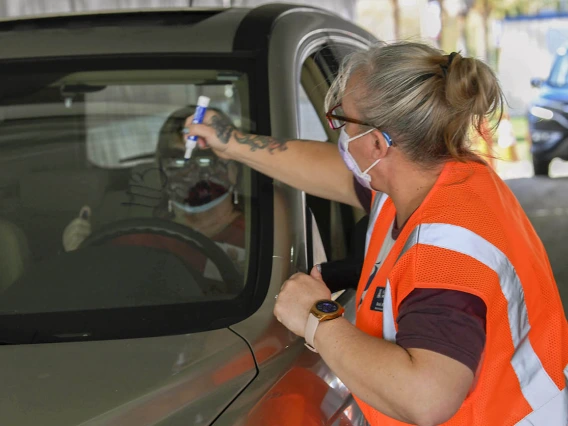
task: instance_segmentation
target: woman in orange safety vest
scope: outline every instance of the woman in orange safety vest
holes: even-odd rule
[[[483,62],[454,53],[449,55],[417,42],[375,46],[347,57],[325,100],[331,127],[340,130],[338,149],[332,144],[244,134],[209,112],[203,125],[188,125],[189,131],[222,156],[238,160],[264,173],[314,195],[357,206],[369,212],[366,255],[356,295],[356,324],[341,316],[341,307],[330,300],[330,291],[315,268],[310,275],[296,274],[285,282],[277,298],[274,313],[279,321],[310,344],[355,396],[369,424],[379,426],[406,424],[568,426],[568,326],[558,291],[544,247],[512,192],[486,162],[470,151],[467,133],[472,123],[479,131],[484,118],[502,111],[502,93],[493,72]]]

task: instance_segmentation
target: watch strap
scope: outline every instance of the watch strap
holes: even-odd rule
[[[310,312],[306,325],[305,332],[306,347],[314,352],[318,353],[314,345],[314,339],[317,328],[320,322],[318,318]]]

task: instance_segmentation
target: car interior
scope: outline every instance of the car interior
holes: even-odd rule
[[[246,74],[220,70],[129,70],[125,71],[101,71],[69,73],[33,90],[13,90],[0,98],[0,311],[12,309],[1,302],[10,295],[8,289],[31,271],[53,280],[62,278],[65,274],[53,272],[55,268],[66,269],[75,279],[86,280],[89,265],[75,253],[66,253],[62,245],[62,232],[86,204],[92,209],[91,224],[94,231],[117,221],[151,219],[164,202],[163,178],[155,157],[156,144],[161,126],[172,112],[196,102],[198,95],[211,96],[213,106],[224,112],[240,127],[248,128],[248,93]],[[239,206],[244,215],[244,246],[247,258],[250,244],[250,172],[243,169],[237,190]],[[123,276],[137,266],[130,256],[124,256],[124,263],[115,267]],[[59,304],[61,309],[81,309],[78,305],[66,306],[73,301],[69,297],[67,302]],[[56,309],[38,304],[34,309]],[[111,257],[103,256],[100,261],[111,262]],[[119,257],[124,249],[114,248]],[[147,303],[152,297],[139,298]],[[240,277],[242,287],[246,277]],[[157,297],[156,303],[164,302]]]

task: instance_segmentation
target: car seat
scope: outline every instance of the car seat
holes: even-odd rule
[[[104,170],[92,169],[69,169],[60,168],[51,170],[33,171],[21,177],[19,182],[20,206],[18,221],[26,232],[29,238],[29,244],[34,256],[34,261],[45,259],[62,250],[61,241],[63,231],[68,224],[79,215],[82,206],[89,205],[94,212],[100,208],[109,180],[108,172]]]
[[[26,269],[30,263],[31,255],[26,237],[23,231],[16,224],[0,218],[0,294],[20,277]]]
[[[156,161],[154,160],[134,166],[131,171],[127,189],[124,193],[127,197],[127,202],[123,204],[124,215],[129,218],[154,217],[155,209],[163,205],[165,201],[163,183],[163,177]]]

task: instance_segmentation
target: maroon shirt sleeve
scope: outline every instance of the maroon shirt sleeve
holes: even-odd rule
[[[416,348],[428,350],[445,355],[469,367],[475,375],[485,345],[486,335],[486,306],[482,299],[469,293],[454,290],[438,289],[414,289],[401,303],[397,320],[398,328],[396,343],[405,349]]]

